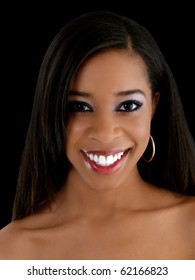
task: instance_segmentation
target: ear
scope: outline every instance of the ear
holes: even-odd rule
[[[160,93],[159,92],[155,93],[155,94],[152,98],[152,119],[156,111],[157,107],[160,97]]]

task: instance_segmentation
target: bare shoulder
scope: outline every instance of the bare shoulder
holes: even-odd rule
[[[173,199],[173,204],[172,204],[167,208],[173,209],[174,216],[173,217],[183,225],[187,226],[188,224],[191,230],[190,232],[192,232],[193,229],[195,234],[195,196],[184,196],[182,197],[176,197],[174,201]],[[195,235],[194,233],[194,237],[195,239]]]
[[[190,244],[193,251],[194,256],[195,258],[195,196],[187,196],[178,206],[177,208],[178,210],[177,218],[179,222],[178,224],[180,225],[181,229],[181,231],[184,235]]]
[[[158,189],[152,193],[155,197],[154,203],[152,206],[152,211],[149,211],[149,218],[148,222],[153,232],[150,232],[150,236],[151,240],[155,240],[157,236],[162,237],[156,241],[159,248],[162,247],[161,251],[165,250],[165,259],[169,258],[186,259],[195,259],[195,196],[187,196],[175,194],[169,191],[165,190],[158,190]]]
[[[192,225],[194,225],[195,221],[195,196],[186,196],[182,202],[178,205],[179,210],[180,208],[180,213],[182,217],[186,219],[187,223],[188,221],[192,222]]]
[[[39,212],[21,219],[13,221],[0,230],[0,260],[19,259],[33,259],[34,255],[35,248],[39,247],[40,238],[42,241],[46,235],[48,228],[52,227],[53,224],[56,217],[52,218],[52,214],[45,213]]]
[[[192,228],[195,230],[195,196],[189,196],[184,199],[184,200],[181,204],[181,212],[180,210],[182,217],[187,221],[185,222],[190,222]],[[195,239],[195,234],[194,237]]]
[[[26,255],[31,247],[29,232],[29,230],[25,227],[26,223],[26,219],[22,219],[20,220],[14,221],[10,223],[0,230],[0,260],[21,259],[25,259],[24,256],[28,256]]]
[[[187,248],[191,257],[192,255],[195,260],[195,196],[182,195],[176,194],[166,190],[157,189],[153,193],[155,196],[154,204],[155,202],[154,209],[157,210],[151,213],[155,213],[160,214],[161,225],[165,226],[168,233],[169,231],[169,236],[174,242],[178,242],[178,244],[183,250]],[[183,246],[186,248],[181,247]]]
[[[19,249],[20,245],[20,240],[22,240],[20,233],[19,227],[17,222],[11,222],[11,223],[7,225],[3,228],[0,231],[0,258],[1,260],[6,259],[14,259],[15,252]]]
[[[186,204],[187,205],[191,207],[193,207],[191,208],[195,210],[195,196],[187,196],[185,200],[184,201]]]

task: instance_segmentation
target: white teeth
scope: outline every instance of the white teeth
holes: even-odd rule
[[[93,154],[90,154],[89,156],[91,161],[92,160],[93,160],[94,157]]]
[[[96,155],[95,154],[93,159],[97,164],[99,160],[98,161],[98,156]]]
[[[120,160],[124,153],[125,152],[120,152],[120,153],[113,155],[115,156],[111,155],[110,155],[106,157],[107,156],[101,155],[99,156],[95,154],[87,153],[86,154],[90,159],[90,160],[95,162],[97,164],[101,166],[109,166],[113,164],[118,160]]]
[[[103,166],[105,166],[107,164],[106,157],[104,156],[100,156],[99,159],[99,164]]]
[[[115,158],[111,155],[107,157],[106,161],[107,165],[109,165],[113,164],[116,160],[113,159]]]

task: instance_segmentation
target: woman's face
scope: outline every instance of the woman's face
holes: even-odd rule
[[[93,188],[113,188],[120,185],[131,177],[137,169],[137,163],[147,146],[149,140],[151,120],[157,103],[158,95],[152,99],[149,81],[145,64],[141,57],[135,54],[119,50],[111,50],[91,57],[85,62],[74,77],[70,86],[69,101],[69,120],[67,138],[67,156],[71,163],[74,170],[85,183]]]

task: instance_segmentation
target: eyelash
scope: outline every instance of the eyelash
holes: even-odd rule
[[[124,102],[123,102],[117,106],[117,111],[124,112],[132,112],[138,110],[142,105],[143,104],[139,101],[135,100],[129,100]],[[120,110],[122,109],[119,110],[119,108],[120,108],[123,106],[124,108],[125,109]],[[129,108],[126,108],[126,110],[124,106],[126,106]]]
[[[70,102],[69,103],[69,112],[81,113],[92,112],[94,111],[92,107],[89,104],[82,101],[72,101]],[[119,112],[132,112],[138,110],[142,105],[143,104],[139,101],[135,100],[129,100],[124,102],[123,102],[116,107],[116,111]],[[125,107],[125,106],[129,107],[125,109]],[[122,106],[124,109],[120,109]]]

